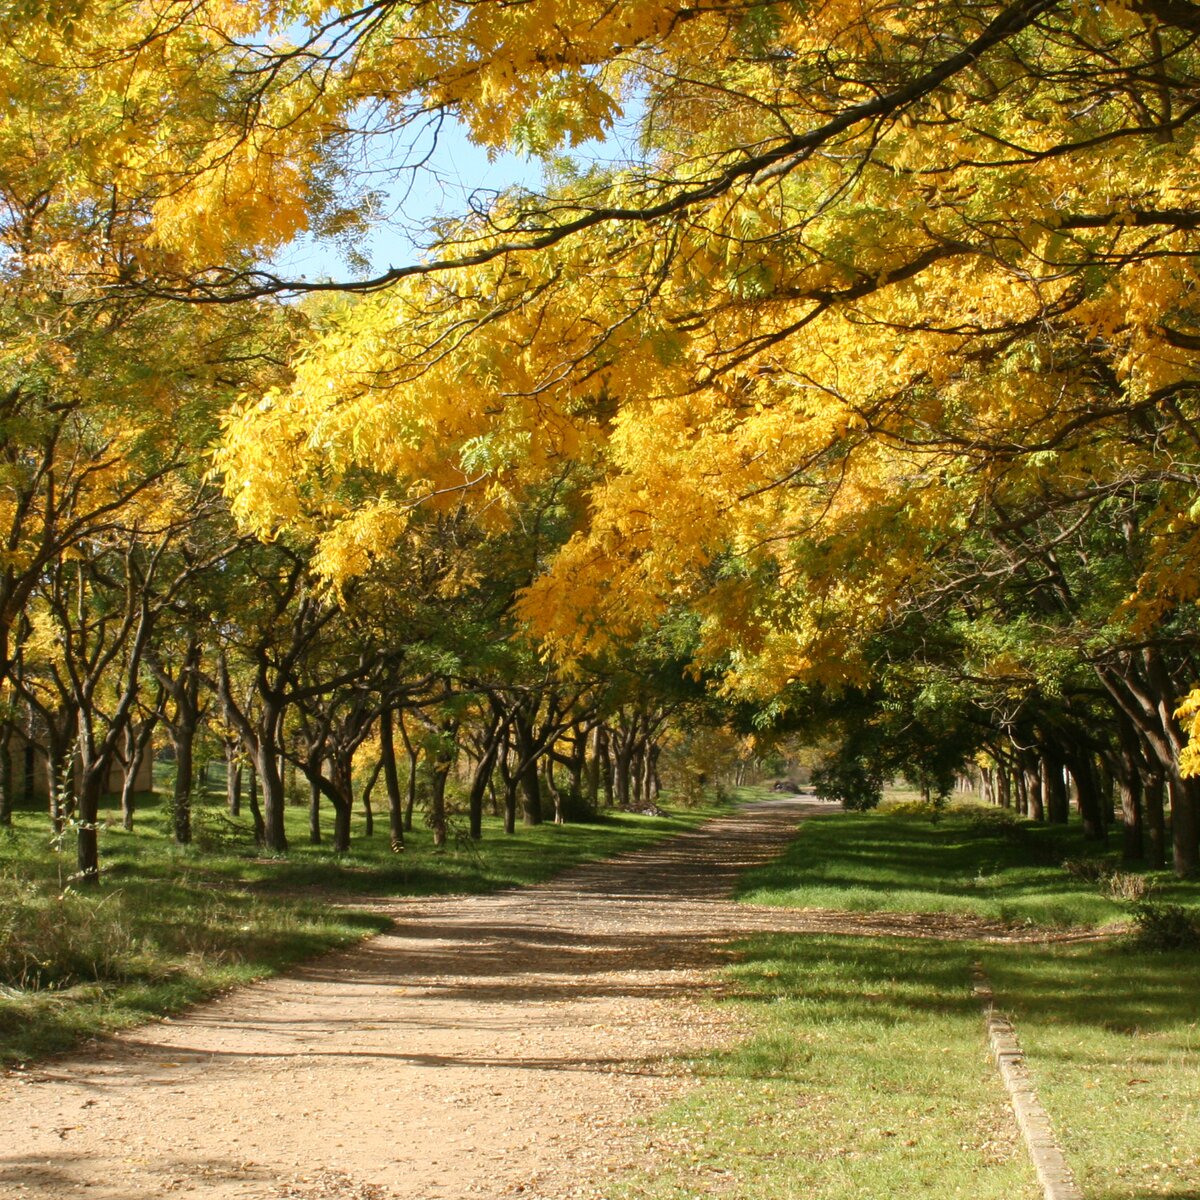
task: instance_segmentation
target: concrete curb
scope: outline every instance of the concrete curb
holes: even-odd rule
[[[1046,1200],[1085,1200],[1053,1135],[1048,1115],[1040,1103],[1025,1063],[1025,1059],[1012,1024],[994,1008],[994,998],[990,982],[981,965],[975,964],[974,991],[982,1004],[990,1049],[1009,1094],[1013,1109]]]

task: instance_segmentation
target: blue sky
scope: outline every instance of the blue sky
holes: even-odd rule
[[[285,277],[317,279],[325,277],[339,279],[372,274],[413,261],[420,253],[419,229],[435,218],[467,212],[472,196],[517,185],[537,189],[542,179],[542,162],[507,153],[489,159],[487,150],[470,142],[462,125],[448,121],[443,126],[427,166],[414,172],[403,172],[404,194],[396,192],[386,182],[380,185],[386,211],[371,237],[354,248],[369,261],[370,270],[353,270],[338,247],[306,236],[297,240],[273,259],[274,268]]]
[[[395,146],[397,164],[428,154],[427,161],[416,171],[392,165],[385,160],[374,164],[375,185],[383,197],[383,212],[371,235],[355,244],[354,249],[367,260],[367,267],[349,265],[343,248],[305,236],[297,240],[274,257],[271,267],[285,279],[361,279],[414,261],[421,256],[422,229],[434,219],[462,214],[487,199],[487,195],[516,185],[538,191],[544,179],[543,161],[511,153],[493,154],[471,142],[462,123],[448,117],[441,125],[435,139],[427,133],[415,135],[408,144]],[[571,157],[583,161],[627,161],[634,156],[641,106],[633,104],[632,111],[604,141],[591,141],[571,151]]]

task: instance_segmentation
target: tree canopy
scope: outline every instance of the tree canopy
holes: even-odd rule
[[[453,552],[415,593],[431,603],[481,596],[568,684],[683,619],[693,675],[769,720],[804,721],[812,698],[874,697],[876,730],[895,711],[945,735],[960,760],[982,753],[998,768],[1036,750],[1103,826],[1090,776],[1100,766],[1130,789],[1168,788],[1177,870],[1198,868],[1200,815],[1183,720],[1195,722],[1200,564],[1196,152],[1200,7],[1178,0],[1076,6],[1048,1],[891,5],[872,0],[608,4],[548,0],[366,5],[83,2],[10,11],[0,84],[13,119],[1,142],[5,294],[22,321],[111,320],[113,312],[270,313],[269,298],[337,290],[339,298],[293,304],[276,372],[242,372],[215,454],[234,519],[257,535],[303,549],[311,573],[352,611],[355,593],[396,586],[406,564]],[[352,242],[390,193],[418,186],[440,123],[459,120],[480,145],[544,157],[547,184],[537,192],[513,188],[427,230],[424,254],[364,279],[307,282],[280,277],[269,257],[301,233]],[[569,154],[624,118],[638,124],[639,152],[581,166]]]

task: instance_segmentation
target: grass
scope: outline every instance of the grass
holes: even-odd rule
[[[999,1006],[1014,1020],[1041,1098],[1083,1191],[1090,1200],[1140,1200],[1158,1196],[1187,1200],[1200,1197],[1200,953],[1144,953],[1119,940],[1061,945],[984,947],[980,955],[993,982]]]
[[[654,1124],[653,1141],[668,1154],[668,1168],[629,1180],[625,1196],[648,1200],[728,1196],[743,1200],[878,1200],[937,1200],[955,1195],[980,1200],[1032,1200],[1041,1194],[1007,1114],[1005,1092],[981,1051],[980,1017],[969,988],[970,951],[960,944],[816,936],[758,938],[742,946],[739,963],[729,970],[727,1003],[754,1032],[746,1042],[693,1063],[701,1085]]]
[[[218,803],[196,807],[194,846],[175,846],[165,805],[146,795],[131,832],[124,831],[114,808],[101,812],[102,882],[97,889],[79,890],[68,883],[74,867],[73,838],[52,839],[42,812],[17,811],[12,832],[0,834],[0,1062],[17,1063],[71,1048],[82,1040],[169,1013],[232,986],[259,978],[387,927],[388,918],[328,901],[363,896],[476,893],[541,881],[576,863],[648,845],[714,815],[715,806],[658,817],[614,813],[594,823],[530,828],[506,838],[497,821],[488,820],[480,844],[453,837],[448,848],[435,850],[429,830],[414,829],[403,855],[390,852],[385,820],[371,839],[364,838],[358,813],[351,853],[341,856],[309,843],[305,808],[288,808],[289,856],[265,856],[255,848],[249,822],[229,820]]]
[[[1096,928],[1128,922],[1133,914],[1129,903],[1114,896],[1108,884],[1063,870],[1063,862],[1103,861],[1105,871],[1120,870],[1115,849],[1102,853],[1084,841],[1077,825],[1063,827],[1008,821],[995,809],[948,810],[935,822],[927,815],[911,812],[834,813],[809,820],[783,857],[744,874],[738,896],[747,902],[779,906],[910,913],[948,913],[1047,928],[1080,927]],[[1200,908],[1200,891],[1194,883],[1182,883],[1166,872],[1121,874],[1145,879],[1155,900]]]
[[[969,915],[1058,930],[1070,925],[1103,930],[1112,935],[1088,940],[1028,940],[1010,944],[869,936],[793,935],[756,938],[741,945],[722,1000],[751,1032],[741,1043],[693,1063],[699,1086],[654,1124],[651,1136],[664,1154],[661,1167],[628,1179],[624,1196],[658,1200],[729,1196],[742,1200],[995,1197],[1030,1198],[1041,1195],[985,1043],[981,1013],[970,989],[972,964],[982,961],[992,979],[998,1007],[1012,1017],[1055,1131],[1089,1200],[1200,1200],[1200,953],[1150,953],[1121,931],[1133,913],[1103,882],[1118,865],[1110,853],[1097,881],[1063,869],[1063,859],[1093,858],[1075,828],[1051,829],[955,810],[936,821],[904,809],[863,814],[835,813],[809,820],[783,856],[742,876],[741,899],[783,906]],[[1200,913],[1200,886],[1155,873],[1153,899]]]

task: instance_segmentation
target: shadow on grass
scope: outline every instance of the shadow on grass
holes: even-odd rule
[[[1115,849],[1106,852],[1084,840],[1079,827],[1004,824],[952,811],[938,820],[883,812],[867,814],[835,813],[808,822],[785,856],[745,874],[738,895],[751,902],[792,906],[839,907],[838,896],[845,898],[844,908],[968,913],[992,919],[1053,925],[1093,925],[1129,920],[1130,906],[1105,894],[1099,884],[1071,876],[1060,866],[1065,858],[1102,858],[1112,869],[1118,866]],[[1200,885],[1175,881],[1160,872],[1150,878],[1157,898],[1200,906]]]
[[[1196,1046],[1197,997],[1200,993],[1200,955],[1190,951],[1141,952],[1127,939],[1111,941],[1057,945],[987,946],[982,955],[994,985],[998,1005],[1019,1022],[1050,1028],[1057,1026],[1133,1036],[1150,1030],[1176,1032],[1179,1049]]]

